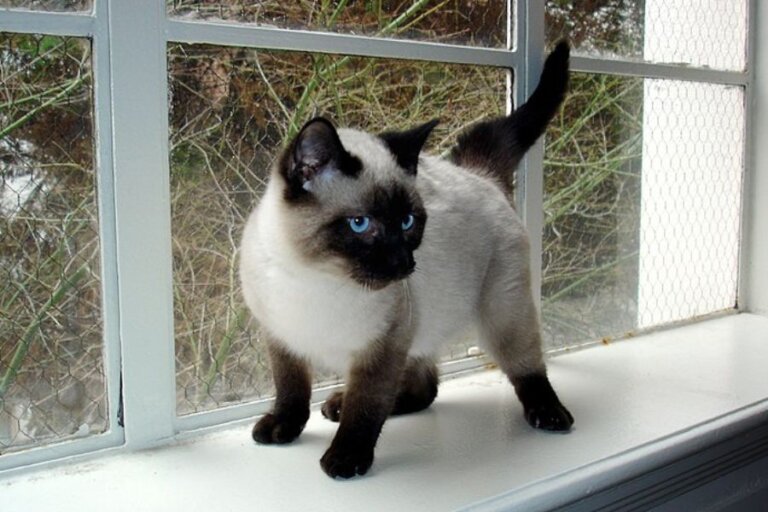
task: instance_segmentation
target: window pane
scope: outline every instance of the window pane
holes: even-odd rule
[[[614,0],[579,2],[560,0],[546,0],[546,23],[547,37],[550,43],[567,36],[572,42],[578,54],[607,57],[643,59],[652,62],[684,64],[721,69],[743,70],[746,62],[747,1],[742,0]]]
[[[276,154],[306,120],[317,114],[329,115],[340,126],[355,126],[374,131],[405,128],[438,116],[443,120],[430,140],[433,153],[448,150],[459,128],[484,115],[499,115],[505,107],[506,70],[417,62],[188,45],[172,45],[169,49],[171,99],[171,154],[178,414],[185,414],[272,394],[272,384],[265,351],[238,289],[236,251],[245,220],[261,192]]]
[[[167,0],[169,12],[175,16],[194,19],[219,19],[290,28],[318,30],[370,36],[390,37],[477,46],[506,47],[507,7],[505,0],[488,0],[479,2],[474,0],[419,0],[412,2],[397,0],[355,1],[339,0],[332,2],[289,2],[270,0],[253,1],[237,0]]]
[[[563,113],[548,131],[545,158],[545,212],[542,315],[548,346],[554,348],[607,337],[735,307],[741,178],[743,166],[743,89],[720,85],[575,73]]]
[[[22,9],[51,11],[55,12],[74,11],[82,11],[91,10],[92,0],[0,0],[0,7],[18,8]]]
[[[0,34],[0,239],[0,439],[0,452],[105,431],[108,426],[103,363],[99,247],[93,152],[90,45],[87,40],[54,37]]]

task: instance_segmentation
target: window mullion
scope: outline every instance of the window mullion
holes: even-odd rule
[[[427,42],[304,30],[297,30],[267,27],[250,24],[229,22],[225,24],[219,23],[171,19],[168,23],[168,41],[196,44],[210,44],[274,50],[306,51],[336,54],[401,59],[424,60],[449,63],[504,67],[513,66],[516,62],[516,53],[500,48],[474,47]]]
[[[536,302],[540,302],[542,273],[542,237],[544,217],[543,212],[543,140],[539,140],[527,153],[517,172],[517,198],[518,210],[525,224],[529,234],[531,261],[531,284]],[[530,95],[537,86],[543,63],[545,42],[544,2],[521,0],[518,3],[517,15],[521,21],[518,39],[519,51],[524,57],[525,64],[519,69],[516,77],[515,100],[517,106],[521,105]]]
[[[0,31],[5,32],[81,37],[90,36],[94,30],[94,17],[86,13],[71,13],[43,12],[20,10],[11,10],[0,8]]]
[[[115,216],[119,286],[120,331],[122,351],[123,403],[126,444],[133,449],[147,446],[174,435],[175,406],[172,277],[168,151],[168,123],[165,24],[165,3],[161,0],[108,0],[109,17],[113,127],[113,152],[115,195]]]
[[[747,80],[747,73],[742,71],[719,70],[710,68],[629,60],[611,59],[575,55],[570,58],[571,70],[581,72],[647,78],[656,78],[686,81],[695,81],[727,85],[744,85]]]

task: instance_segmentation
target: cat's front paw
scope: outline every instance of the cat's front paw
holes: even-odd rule
[[[359,475],[364,475],[372,465],[373,461],[373,450],[361,449],[339,449],[331,446],[320,460],[321,466],[326,473],[333,478],[338,477],[347,479]]]
[[[321,408],[321,411],[324,417],[334,422],[339,422],[343,403],[343,392],[335,392],[324,402]]]
[[[526,419],[531,426],[538,429],[555,432],[566,432],[570,430],[574,422],[574,418],[566,408],[560,402],[556,403],[535,406],[530,408],[525,411],[525,415]]]
[[[254,426],[252,432],[252,437],[257,443],[264,444],[284,444],[289,443],[296,439],[301,433],[305,425],[306,421],[299,421],[289,418],[281,418],[271,413],[262,417]]]

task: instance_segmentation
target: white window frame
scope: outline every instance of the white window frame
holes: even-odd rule
[[[243,404],[181,417],[176,416],[176,396],[173,317],[167,61],[167,44],[177,42],[331,53],[370,57],[426,60],[458,64],[497,66],[514,70],[514,80],[507,83],[517,105],[525,99],[538,81],[545,50],[544,2],[540,0],[515,0],[515,17],[508,13],[508,27],[514,26],[506,49],[481,48],[271,28],[236,23],[189,21],[167,17],[165,0],[95,0],[92,13],[68,14],[0,9],[0,31],[91,38],[93,51],[94,116],[102,270],[104,354],[110,428],[106,433],[0,456],[0,475],[39,465],[104,450],[141,449],[161,444],[186,433],[261,414],[272,405],[269,400]],[[752,105],[753,52],[755,0],[748,0],[747,68],[743,71],[724,71],[705,68],[575,56],[571,60],[571,71],[651,78],[697,81],[745,87],[745,104]],[[541,255],[543,224],[543,145],[539,142],[528,154],[521,167],[517,201],[531,237],[531,254]],[[748,299],[759,308],[768,305],[765,295],[756,294],[747,282],[756,272],[748,250],[754,241],[743,228],[738,304],[744,310]],[[532,279],[538,300],[541,280],[541,257],[532,257]],[[750,183],[752,141],[745,136],[745,183]],[[750,195],[743,193],[742,228],[749,227]],[[746,129],[752,127],[752,111],[745,109]],[[118,422],[118,404],[122,404],[123,423]],[[460,369],[475,363],[455,363]]]

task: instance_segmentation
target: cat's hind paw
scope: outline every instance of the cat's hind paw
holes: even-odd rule
[[[321,411],[324,417],[334,422],[339,422],[343,403],[343,392],[336,392],[326,399],[321,408]]]
[[[271,413],[262,417],[254,426],[252,432],[252,436],[255,441],[260,444],[286,444],[291,442],[297,438],[303,430],[306,420],[302,422],[289,418],[281,418]]]

